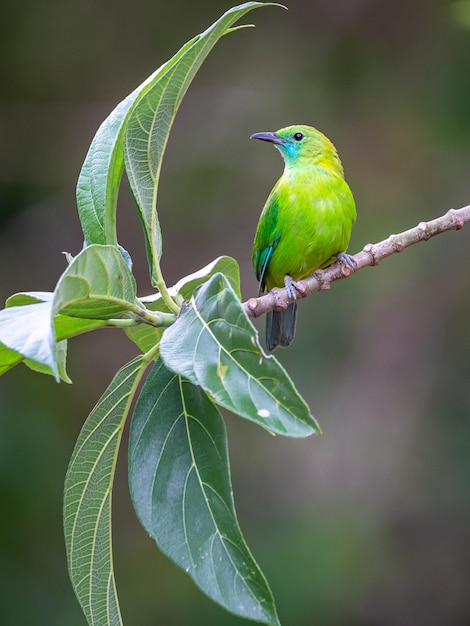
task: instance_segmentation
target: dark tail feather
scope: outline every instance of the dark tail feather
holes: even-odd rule
[[[292,302],[285,311],[271,311],[266,314],[266,344],[269,351],[274,350],[277,346],[286,347],[293,341],[295,334],[297,307],[297,302]]]

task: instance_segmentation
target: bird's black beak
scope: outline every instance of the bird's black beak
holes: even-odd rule
[[[274,132],[259,132],[261,133],[256,133],[250,136],[250,139],[256,139],[270,142],[275,144],[279,144],[281,145],[286,143],[285,139],[279,136]]]

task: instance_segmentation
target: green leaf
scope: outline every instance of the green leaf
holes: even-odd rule
[[[53,302],[53,312],[73,317],[93,319],[109,319],[120,315],[128,311],[133,311],[140,306],[136,298],[136,287],[135,280],[122,255],[116,246],[91,245],[82,250],[67,268],[61,277],[56,287]]]
[[[126,123],[124,151],[125,165],[130,185],[139,210],[144,229],[149,257],[152,279],[156,282],[153,267],[162,254],[161,232],[156,210],[156,200],[162,160],[175,115],[190,84],[206,57],[220,38],[232,30],[230,27],[245,14],[255,8],[268,6],[268,3],[254,2],[247,2],[228,11],[205,31],[183,47],[163,68],[150,87],[136,99]]]
[[[76,193],[78,209],[86,245],[97,244],[117,245],[116,222],[116,212],[118,195],[120,183],[124,169],[124,156],[123,152],[124,130],[129,111],[139,96],[143,96],[160,74],[177,56],[161,66],[119,104],[104,121],[99,128],[91,144],[80,173]],[[188,42],[187,46],[193,42]]]
[[[206,266],[195,272],[179,280],[170,290],[170,295],[181,294],[185,300],[189,300],[198,286],[205,282],[216,273],[222,273],[228,281],[235,292],[241,299],[240,284],[240,272],[238,264],[234,259],[228,256],[220,256]]]
[[[125,329],[124,330],[129,339],[135,343],[139,348],[144,353],[150,350],[158,344],[160,340],[164,330],[163,328],[155,327],[151,325],[142,323]]]
[[[19,363],[23,362],[24,358],[22,355],[15,351],[8,348],[4,345],[0,343],[0,375],[1,375],[8,371]]]
[[[10,350],[17,352],[23,357],[40,366],[42,371],[48,371],[59,381],[59,369],[58,365],[56,341],[52,319],[52,301],[48,301],[19,306],[11,306],[0,311],[0,343]],[[2,357],[13,366],[14,356],[7,352]]]
[[[233,258],[226,256],[221,256],[199,270],[188,275],[179,280],[176,284],[169,288],[168,292],[171,297],[176,298],[179,294],[185,300],[189,300],[197,288],[208,280],[212,276],[217,273],[223,273],[236,293],[240,298],[240,275],[238,263]],[[146,296],[140,298],[140,302],[144,303],[149,310],[154,311],[168,311],[160,293],[156,293]]]
[[[77,185],[76,196],[79,215],[86,245],[97,244],[104,244],[117,245],[116,222],[116,211],[119,188],[124,168],[123,146],[123,129],[127,114],[131,106],[144,87],[145,83],[136,89],[116,107],[100,126],[91,144],[80,173]]]
[[[107,326],[107,321],[99,319],[85,319],[60,315],[56,315],[54,318],[54,327],[57,341],[69,338]]]
[[[5,305],[6,307],[19,306],[27,305],[36,303],[45,302],[52,300],[53,296],[53,292],[44,292],[41,291],[37,292],[22,292],[14,294],[7,299]]]
[[[67,348],[68,346],[66,340],[56,342],[56,350],[57,368],[59,379],[71,385],[72,382],[67,373],[66,368]],[[54,375],[54,373],[48,366],[29,359],[24,359],[24,364],[32,370],[39,373],[50,375]]]
[[[0,336],[7,336],[7,341],[23,351],[17,351],[0,344],[0,375],[22,362],[34,371],[58,377],[65,382],[71,383],[66,371],[67,339],[104,326],[108,323],[104,320],[94,320],[75,318],[56,314],[53,318],[55,353],[51,355],[52,347],[49,322],[52,315],[52,301],[55,293],[49,292],[21,292],[13,295],[6,300],[6,313],[0,312],[0,322],[4,323],[0,332]],[[46,305],[33,309],[25,310],[32,304],[42,304]],[[57,370],[51,363],[51,359],[56,362]],[[44,350],[46,355],[44,360]]]
[[[168,289],[170,296],[174,297],[180,294],[185,300],[189,300],[197,287],[202,284],[211,276],[218,272],[223,273],[229,281],[236,293],[240,295],[240,278],[239,267],[236,261],[230,257],[226,256],[221,256],[199,270],[179,280],[175,285]],[[134,327],[126,328],[125,331],[127,335],[143,352],[147,352],[160,341],[163,332],[163,328],[157,328],[147,324],[141,324]],[[139,299],[144,304],[149,311],[156,311],[169,312],[159,292]]]
[[[86,244],[112,244],[117,245],[116,222],[116,210],[119,187],[124,167],[122,148],[121,130],[127,113],[136,96],[135,92],[118,105],[100,126],[91,144],[80,173],[76,191],[77,206]]]
[[[320,431],[318,424],[310,414],[308,406],[299,394],[286,372],[273,356],[264,354],[260,346],[257,332],[246,315],[239,300],[226,278],[220,274],[216,274],[196,292],[188,306],[184,308],[175,323],[164,332],[160,345],[160,353],[168,368],[200,386],[213,397],[218,404],[262,426],[271,432],[293,437],[304,437]]]
[[[119,370],[106,391],[87,419],[79,435],[67,472],[64,490],[64,528],[69,572],[73,587],[90,626],[117,626],[122,624],[115,583],[112,554],[111,519],[111,499],[117,456],[124,424],[139,382],[147,365],[141,356],[128,363]]]
[[[238,525],[233,502],[225,429],[221,416],[202,390],[168,370],[159,358],[143,386],[131,423],[129,447],[129,477],[131,493],[136,511],[144,527],[156,541],[160,549],[189,574],[207,595],[230,611],[240,616],[272,625],[279,625],[271,592],[264,577],[244,541]]]
[[[124,166],[123,142],[126,123],[131,108],[138,98],[142,98],[155,82],[184,56],[187,50],[207,34],[203,33],[186,44],[167,62],[161,66],[116,107],[100,126],[92,142],[82,167],[77,185],[76,195],[79,214],[86,244],[117,244],[116,225],[116,210],[119,188]],[[264,6],[276,3],[260,3],[250,2],[230,10],[246,12],[258,6]],[[234,30],[226,27],[226,31]]]
[[[3,322],[0,337],[4,337],[11,347],[0,346],[0,375],[22,362],[34,371],[45,374],[52,375],[68,383],[72,382],[66,372],[67,343],[65,339],[73,333],[67,334],[61,332],[56,335],[57,325],[63,329],[64,324],[56,324],[57,316],[52,322],[52,304],[53,292],[26,292],[14,294],[7,299],[5,313],[0,311],[0,323]],[[85,332],[84,325],[89,330],[90,322],[83,319],[80,332]],[[15,345],[15,349],[10,348]]]

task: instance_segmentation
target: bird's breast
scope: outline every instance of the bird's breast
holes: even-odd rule
[[[280,235],[278,244],[272,256],[269,269],[270,281],[278,286],[282,285],[284,275],[288,274],[297,280],[305,277],[329,261],[333,255],[346,250],[355,218],[355,209],[353,197],[344,179],[336,175],[313,171],[298,174],[279,181],[278,190],[279,211],[277,218],[277,231]]]

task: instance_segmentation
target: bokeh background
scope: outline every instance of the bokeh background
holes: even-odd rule
[[[242,529],[275,594],[282,624],[336,626],[462,626],[470,623],[470,233],[464,228],[419,245],[300,303],[297,341],[279,356],[324,428],[324,436],[298,441],[274,438],[252,424],[226,414],[236,504]],[[252,12],[246,20],[258,24],[221,40],[199,73],[179,112],[163,166],[159,205],[164,241],[163,269],[169,284],[224,253],[240,261],[244,298],[257,293],[250,263],[252,238],[262,204],[282,169],[281,157],[269,146],[248,140],[251,133],[299,122],[319,126],[337,145],[359,208],[350,251],[470,202],[470,0],[289,0],[289,12],[274,7]],[[231,5],[220,0],[125,1],[5,0],[0,27],[0,298],[21,290],[52,290],[66,263],[61,251],[77,252],[82,244],[73,191],[81,165],[96,128],[116,104],[193,35],[203,30]],[[62,488],[66,467],[82,423],[118,368],[136,353],[119,331],[106,330],[72,340],[69,347],[69,373],[75,384],[59,384],[20,365],[0,379],[0,622],[6,626],[82,626],[85,622],[68,581],[61,523]],[[116,574],[125,622],[137,626],[240,625],[249,623],[231,616],[205,598],[176,567],[164,558],[136,521],[128,496],[124,445],[115,490],[115,550]],[[134,259],[140,296],[150,292],[142,235],[129,193],[124,183],[119,211],[119,237]]]

